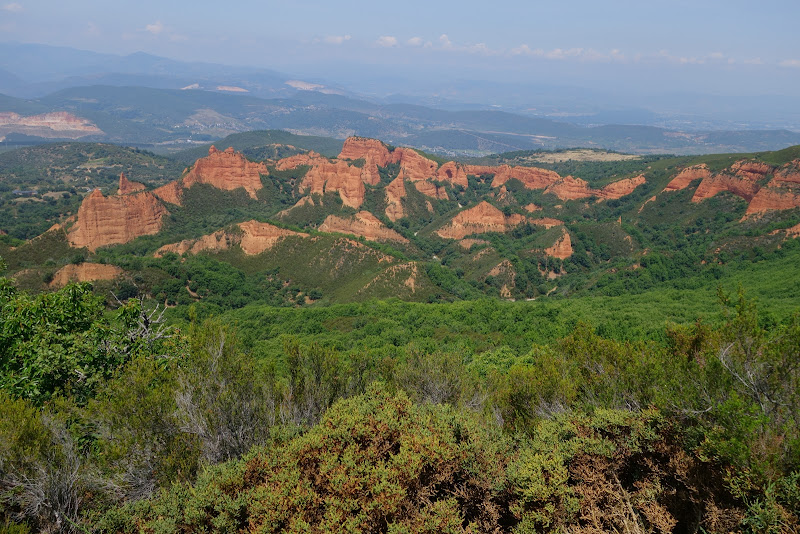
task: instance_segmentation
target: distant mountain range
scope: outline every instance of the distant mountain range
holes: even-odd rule
[[[701,116],[696,122],[682,120],[683,115],[674,112],[671,123],[687,125],[686,130],[655,127],[666,118],[643,108],[598,104],[586,107],[586,91],[566,91],[574,97],[576,113],[566,113],[558,120],[539,116],[515,103],[508,107],[512,112],[487,105],[415,96],[366,97],[320,80],[299,80],[271,70],[177,61],[142,53],[120,56],[50,46],[0,43],[0,94],[0,135],[6,143],[34,143],[49,139],[79,139],[140,146],[166,151],[221,138],[232,133],[263,129],[281,129],[302,134],[344,138],[352,135],[367,136],[452,157],[477,156],[514,150],[549,149],[582,146],[638,153],[667,153],[690,154],[773,150],[800,143],[800,133],[786,129],[710,128]],[[530,101],[552,103],[541,106],[544,115],[555,115],[553,102],[563,107],[569,99],[563,95],[553,101],[554,87],[529,94]],[[65,123],[37,116],[56,112],[70,113]],[[778,98],[775,103],[792,113],[791,103]],[[735,107],[736,100],[724,99],[726,109]],[[80,131],[73,128],[81,121],[88,123]],[[21,117],[4,117],[1,113],[14,113]]]

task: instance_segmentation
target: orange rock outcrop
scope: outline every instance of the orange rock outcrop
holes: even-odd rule
[[[137,192],[146,189],[145,185],[141,183],[135,182],[128,180],[124,173],[120,173],[118,192],[117,190],[117,195],[125,195]]]
[[[237,225],[241,232],[233,232],[226,230],[221,230],[197,239],[184,240],[180,242],[166,245],[158,249],[154,255],[160,257],[167,253],[174,253],[181,255],[185,253],[196,254],[205,251],[215,252],[228,249],[237,243],[246,255],[256,255],[272,248],[282,239],[289,236],[307,237],[307,234],[280,228],[271,224],[251,220]]]
[[[440,181],[448,182],[455,185],[459,185],[465,188],[469,186],[467,175],[466,167],[467,166],[450,161],[442,165],[437,172],[437,179]]]
[[[385,189],[386,200],[387,204],[385,211],[386,216],[393,222],[405,216],[402,200],[406,195],[405,184],[402,178],[398,177],[391,182]]]
[[[188,188],[195,184],[208,184],[223,190],[234,190],[240,187],[244,188],[251,198],[257,198],[257,191],[262,188],[261,175],[268,172],[265,164],[252,162],[246,159],[242,154],[237,152],[231,147],[222,152],[211,146],[208,157],[199,159],[186,176],[182,178],[183,187]]]
[[[543,250],[548,256],[560,259],[564,259],[568,258],[573,254],[573,250],[569,233],[565,230],[564,230],[561,237],[550,247]]]
[[[157,233],[162,225],[162,219],[168,212],[161,202],[150,192],[140,192],[122,196],[104,196],[98,188],[84,199],[78,211],[77,220],[67,234],[68,240],[71,246],[79,248],[87,247],[92,252],[101,246],[126,243],[138,237]]]
[[[749,203],[760,189],[760,185],[754,181],[729,174],[719,174],[703,179],[694,194],[691,200],[694,203],[699,202],[725,191],[730,192],[744,199]]]
[[[386,227],[381,221],[371,213],[367,211],[360,211],[352,217],[346,218],[333,215],[329,215],[319,228],[319,231],[325,232],[349,234],[360,236],[372,241],[393,241],[403,243],[408,243],[407,239],[395,231]]]
[[[646,180],[643,174],[635,177],[621,180],[611,183],[600,189],[594,189],[590,187],[587,182],[579,178],[568,176],[562,178],[545,188],[544,192],[553,194],[563,200],[571,200],[595,197],[602,199],[617,199],[627,195],[634,191],[637,187],[645,183]]]
[[[359,208],[363,203],[366,190],[362,178],[362,170],[343,161],[332,162],[325,160],[317,163],[307,172],[300,185],[300,191],[315,194],[323,194],[327,192],[338,192],[345,206]]]
[[[376,139],[357,137],[349,137],[344,143],[338,158],[352,160],[363,159],[368,162],[371,162],[379,166],[383,167],[392,162],[392,155],[384,143]]]
[[[469,235],[490,232],[505,232],[527,221],[527,218],[520,214],[504,215],[502,211],[487,202],[483,201],[474,207],[463,211],[457,215],[445,226],[436,232],[441,237],[451,239],[462,239]]]
[[[448,200],[449,198],[446,189],[429,181],[416,181],[414,184],[415,188],[421,193],[431,198],[442,200]]]
[[[112,280],[122,275],[124,270],[116,266],[106,264],[88,263],[83,263],[79,264],[69,264],[56,271],[50,284],[50,287],[62,287],[66,285],[70,282],[88,282],[102,280]]]
[[[711,174],[706,164],[700,164],[685,168],[673,178],[665,188],[664,191],[675,191],[684,189],[690,185],[690,183],[696,180],[710,178]]]
[[[322,160],[327,160],[323,156],[313,151],[309,151],[308,153],[291,156],[277,161],[275,166],[277,170],[284,170],[295,169],[302,165],[306,165],[311,166]]]

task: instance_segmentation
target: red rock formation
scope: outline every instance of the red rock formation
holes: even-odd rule
[[[311,166],[317,163],[321,160],[325,161],[328,159],[313,151],[309,151],[308,153],[291,156],[277,161],[275,166],[277,170],[284,170],[295,169],[302,165],[307,165]]]
[[[617,181],[608,184],[595,193],[599,197],[605,199],[618,199],[624,196],[631,194],[637,187],[646,183],[646,179],[643,174],[638,176]]]
[[[438,181],[444,181],[467,188],[469,184],[468,183],[466,168],[464,165],[450,161],[440,167],[437,172],[437,177]]]
[[[282,239],[289,236],[307,237],[307,234],[301,233],[286,229],[283,229],[270,224],[251,220],[238,225],[243,233],[241,237],[240,246],[243,252],[248,255],[256,255],[272,248]]]
[[[410,181],[418,181],[431,179],[437,177],[438,166],[436,162],[423,156],[413,149],[400,147],[395,149],[392,154],[393,162],[400,164],[401,170],[399,175]]]
[[[390,220],[394,222],[401,218],[405,215],[402,203],[402,199],[406,196],[405,184],[402,178],[398,177],[391,182],[385,189],[387,205],[385,213]]]
[[[775,173],[774,180],[778,182],[788,182],[798,184],[800,184],[800,160],[795,160],[789,163],[788,163]]]
[[[153,194],[146,191],[123,196],[104,197],[98,188],[84,199],[78,211],[76,222],[70,230],[67,236],[71,246],[79,248],[86,247],[92,252],[101,246],[126,243],[138,237],[157,233],[161,228],[163,216],[169,213]]]
[[[542,208],[532,203],[527,204],[529,205],[524,206],[524,209],[530,213],[541,210]]]
[[[223,190],[234,190],[240,187],[245,189],[251,198],[257,198],[256,192],[262,188],[261,175],[268,172],[265,164],[252,162],[230,147],[224,151],[219,151],[213,145],[209,150],[208,157],[199,159],[187,175],[182,178],[183,187],[188,188],[197,183],[208,184]]]
[[[120,175],[119,182],[119,186],[118,190],[117,195],[124,195],[144,190],[146,188],[144,184],[128,180],[123,171]]]
[[[771,184],[760,189],[751,200],[745,213],[745,217],[772,211],[791,209],[800,207],[800,188],[773,187]]]
[[[757,182],[728,174],[720,174],[706,178],[701,182],[691,200],[694,203],[710,198],[721,192],[728,191],[744,199],[749,202],[753,199],[760,188]]]
[[[755,181],[764,178],[767,174],[771,174],[774,170],[772,167],[764,163],[750,160],[740,160],[731,165],[730,170],[732,173],[739,177]]]
[[[305,176],[300,185],[300,191],[321,194],[338,191],[344,205],[358,209],[364,201],[365,187],[362,178],[362,169],[348,165],[345,161],[330,162],[326,161],[316,163]]]
[[[393,241],[403,243],[408,243],[407,239],[395,231],[388,228],[378,219],[371,213],[367,211],[361,211],[352,217],[348,218],[339,217],[334,215],[329,215],[319,228],[319,231],[325,232],[349,234],[360,236],[372,241]]]
[[[363,159],[368,162],[371,162],[381,167],[385,167],[388,163],[392,162],[392,155],[385,144],[379,140],[359,137],[351,137],[345,140],[343,147],[338,157],[340,159],[347,159],[352,160]]]
[[[511,167],[507,165],[503,165],[499,167],[488,167],[494,171],[494,178],[491,185],[493,187],[499,187],[503,185],[511,179],[517,179],[528,189],[543,189],[557,181],[561,178],[556,172],[544,169],[533,167]]]
[[[597,195],[597,192],[588,187],[588,183],[580,178],[575,178],[571,176],[566,176],[553,183],[545,188],[544,192],[553,194],[563,200],[570,200],[586,198]]]
[[[550,247],[543,250],[548,256],[560,259],[564,259],[568,258],[573,254],[573,250],[569,233],[564,229],[562,236]]]
[[[564,222],[560,220],[546,217],[541,217],[543,218],[529,219],[528,220],[529,223],[545,227],[547,229],[557,226],[563,226]]]
[[[505,232],[520,224],[526,222],[527,218],[519,214],[513,214],[509,216],[505,216],[502,211],[485,201],[472,208],[463,211],[454,217],[449,224],[435,232],[441,237],[451,239],[461,239],[469,235],[490,232]]]
[[[416,181],[414,184],[415,188],[421,193],[429,197],[441,200],[448,200],[449,198],[445,188],[437,185],[429,181]]]
[[[153,190],[153,194],[163,201],[180,206],[181,205],[183,189],[181,180],[177,180],[166,184]]]
[[[237,224],[242,233],[221,230],[197,239],[185,240],[178,243],[165,245],[158,249],[154,255],[160,257],[167,253],[175,253],[181,255],[185,253],[196,254],[205,251],[216,251],[227,250],[237,243],[246,255],[256,255],[272,248],[282,239],[289,236],[308,237],[308,234],[301,233],[285,229],[266,223],[252,220]]]
[[[62,287],[66,285],[70,282],[88,282],[100,280],[112,280],[123,274],[124,270],[116,266],[104,264],[90,263],[82,263],[80,264],[70,264],[63,267],[57,271],[49,285],[51,287]]]
[[[665,188],[664,191],[675,191],[684,189],[690,185],[690,183],[696,180],[710,178],[711,174],[706,164],[702,164],[698,165],[692,166],[685,168],[673,178]]]

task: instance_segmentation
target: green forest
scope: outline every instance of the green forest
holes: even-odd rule
[[[762,309],[743,291],[718,290],[714,312],[677,325],[634,305],[642,329],[611,328],[615,322],[596,312],[614,302],[511,303],[493,299],[439,304],[382,301],[309,308],[248,307],[213,318],[199,318],[195,307],[185,307],[185,317],[166,320],[164,307],[134,298],[111,305],[88,284],[73,284],[54,292],[30,294],[0,279],[0,526],[7,532],[653,532],[795,532],[800,526],[800,368],[800,315]]]

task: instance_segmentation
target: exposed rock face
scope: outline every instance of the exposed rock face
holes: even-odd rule
[[[338,192],[344,205],[358,209],[364,201],[365,187],[362,178],[362,169],[348,165],[345,161],[330,162],[326,160],[316,163],[305,176],[300,185],[301,191],[319,194],[327,192]]]
[[[745,216],[746,217],[771,211],[790,209],[800,207],[800,188],[796,187],[791,188],[776,186],[771,183],[767,186],[760,189],[751,200],[748,206]]]
[[[771,211],[791,209],[800,207],[800,160],[793,161],[778,169],[761,162],[744,160],[740,160],[721,173],[703,179],[692,198],[692,202],[699,202],[725,191],[733,193],[748,202],[748,206],[745,217],[762,214]],[[764,185],[764,180],[772,173],[772,179]]]
[[[638,187],[646,183],[646,179],[643,174],[638,176],[613,182],[603,187],[595,194],[601,198],[606,199],[617,199],[630,194]]]
[[[468,235],[490,232],[505,232],[527,221],[526,217],[518,214],[513,214],[509,216],[504,215],[502,211],[485,201],[472,208],[461,212],[452,219],[450,223],[436,232],[441,237],[451,239],[462,239]]]
[[[739,177],[751,180],[759,180],[765,177],[774,171],[773,167],[761,162],[759,162],[748,160],[741,160],[734,163],[730,168],[732,173]]]
[[[494,178],[491,185],[493,187],[499,187],[505,184],[512,179],[517,179],[528,189],[543,189],[562,178],[556,172],[544,169],[532,167],[511,167],[507,165],[503,165],[499,167],[492,167],[484,168],[482,174],[494,173]]]
[[[277,170],[284,170],[295,169],[302,165],[307,165],[312,166],[322,160],[326,162],[326,158],[313,151],[310,151],[305,154],[299,154],[278,160],[275,166]]]
[[[710,198],[719,193],[727,191],[732,193],[744,199],[749,203],[760,189],[759,183],[751,180],[728,174],[720,174],[706,178],[701,182],[691,200],[694,203]]]
[[[88,135],[104,133],[98,127],[89,121],[66,112],[55,112],[25,117],[12,112],[0,112],[0,135],[6,135],[10,133],[17,133],[49,138],[56,137],[78,138]]]
[[[84,199],[78,211],[76,222],[67,234],[71,246],[79,248],[87,247],[92,252],[101,246],[126,243],[138,237],[157,233],[161,229],[163,216],[168,213],[166,209],[152,193],[140,192],[122,196],[104,197],[97,189]]]
[[[596,197],[600,199],[618,199],[631,193],[637,187],[645,183],[645,178],[642,174],[636,177],[625,179],[613,182],[600,189],[594,189],[589,187],[587,182],[579,178],[568,176],[560,179],[546,188],[544,192],[553,194],[563,200],[572,200],[592,197]]]
[[[674,191],[684,189],[690,185],[690,183],[696,180],[710,178],[711,174],[706,164],[701,164],[699,165],[691,166],[683,169],[679,174],[675,176],[665,188],[664,191]]]
[[[350,234],[363,237],[372,241],[392,241],[404,243],[408,243],[407,239],[395,231],[388,228],[378,219],[371,213],[367,211],[361,211],[351,218],[338,217],[330,214],[319,228],[319,231],[326,232]]]
[[[392,155],[384,143],[376,139],[357,137],[351,137],[346,139],[338,158],[352,160],[363,159],[369,163],[369,161],[379,166],[383,167],[392,161]]]
[[[385,189],[387,205],[385,212],[386,216],[393,222],[405,216],[402,200],[406,195],[405,184],[402,178],[398,177],[391,182]]]
[[[153,190],[153,194],[163,201],[175,205],[181,205],[183,188],[180,179],[166,184]]]
[[[124,270],[116,266],[104,264],[90,263],[82,263],[77,265],[73,264],[67,265],[58,270],[54,275],[53,280],[49,283],[50,287],[62,287],[66,285],[70,282],[87,282],[101,280],[112,280],[123,274]]]
[[[469,186],[467,177],[466,166],[450,161],[440,167],[437,172],[437,177],[438,181],[445,181],[455,185],[459,185],[465,188]]]
[[[436,162],[423,156],[413,149],[400,147],[395,149],[392,154],[394,163],[399,163],[401,168],[399,176],[401,176],[405,179],[411,181],[418,181],[425,180],[437,177],[437,170],[438,166]]]
[[[119,182],[119,186],[118,190],[117,195],[125,195],[137,192],[146,189],[145,185],[137,182],[129,181],[123,171],[120,175]]]
[[[529,219],[528,220],[530,223],[545,227],[547,229],[557,226],[563,226],[564,222],[560,220],[546,217],[541,217],[543,218]]]
[[[165,245],[158,249],[154,255],[160,257],[167,253],[174,253],[181,255],[185,253],[196,254],[205,251],[215,252],[229,249],[234,245],[238,244],[246,255],[256,255],[272,248],[282,239],[289,236],[309,237],[306,234],[280,228],[270,224],[251,220],[237,225],[241,232],[232,232],[225,230],[221,230],[197,239],[185,240],[177,243]]]
[[[564,259],[568,258],[573,254],[573,250],[569,233],[565,229],[562,235],[552,246],[545,249],[544,251],[548,256],[560,259]]]
[[[241,154],[234,151],[232,147],[220,152],[213,145],[209,150],[208,157],[199,159],[187,175],[182,178],[183,187],[188,188],[197,183],[208,184],[223,190],[234,190],[240,187],[245,189],[251,198],[257,198],[257,191],[262,188],[261,175],[268,174],[266,166],[262,163],[255,163],[248,160]]]
[[[532,203],[527,204],[529,205],[524,206],[524,209],[530,213],[541,210],[542,208]]]
[[[429,197],[441,200],[446,200],[449,198],[445,188],[437,185],[429,181],[416,181],[414,184],[415,188],[421,193]]]

